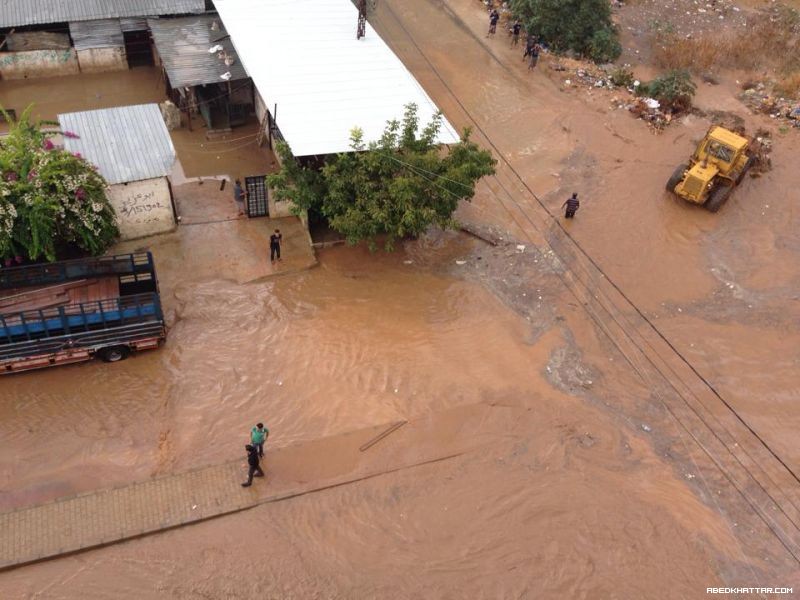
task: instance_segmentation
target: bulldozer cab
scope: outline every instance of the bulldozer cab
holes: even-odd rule
[[[719,126],[715,126],[710,129],[702,143],[698,147],[695,157],[695,162],[705,162],[715,165],[721,174],[726,175],[738,166],[748,146],[747,139]]]

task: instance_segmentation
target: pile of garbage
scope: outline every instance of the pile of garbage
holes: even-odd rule
[[[620,81],[615,65],[588,66],[584,63],[569,65],[570,60],[561,60],[557,62],[550,63],[550,69],[555,71],[569,73],[569,77],[563,80],[563,85],[567,87],[575,85],[601,90],[600,89],[616,92],[611,99],[611,104],[613,108],[628,110],[631,114],[647,123],[656,131],[660,131],[673,120],[672,111],[664,109],[657,99],[637,95],[637,89],[641,83],[631,77],[629,81]]]
[[[747,87],[738,97],[752,112],[769,115],[772,119],[786,121],[786,123],[795,127],[800,128],[800,102],[771,94],[764,83],[759,83],[755,85]]]

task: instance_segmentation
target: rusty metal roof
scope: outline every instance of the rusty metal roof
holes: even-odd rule
[[[0,28],[19,27],[19,26],[128,17],[202,13],[205,9],[205,0],[0,0]]]
[[[240,80],[248,76],[219,17],[215,15],[200,15],[191,17],[147,19],[157,51],[168,76],[171,87],[176,88]],[[210,48],[221,46],[222,50],[209,53]],[[227,64],[220,54],[227,56],[231,64]],[[222,78],[227,71],[232,75],[228,78]]]
[[[64,136],[64,145],[68,151],[80,154],[97,168],[109,184],[125,183],[165,176],[171,172],[175,159],[175,150],[158,105],[147,104],[62,114],[57,116],[62,131],[73,133],[78,137]]]
[[[119,19],[107,19],[101,20],[70,22],[69,26],[70,33],[76,50],[82,50],[96,48],[111,48],[124,46],[124,39]]]

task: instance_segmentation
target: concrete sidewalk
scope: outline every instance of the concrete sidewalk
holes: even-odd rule
[[[246,477],[245,459],[111,489],[97,491],[0,514],[0,570],[110,544],[240,511],[260,504],[278,501],[457,456],[492,441],[514,429],[520,410],[478,404],[465,406],[411,421],[375,442],[392,423],[268,451],[265,463],[266,479],[255,479],[252,488],[242,488],[240,484]]]

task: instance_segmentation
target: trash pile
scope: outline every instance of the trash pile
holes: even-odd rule
[[[800,128],[800,103],[799,101],[776,96],[768,92],[766,84],[759,83],[746,89],[739,95],[739,99],[753,112],[756,113],[769,115],[773,119],[786,121],[790,125]]]
[[[557,62],[550,63],[550,69],[559,72],[569,73],[570,77],[563,80],[563,85],[567,87],[580,84],[584,87],[615,92],[611,99],[611,104],[613,108],[628,110],[631,114],[647,123],[656,131],[660,131],[671,122],[674,116],[670,110],[664,110],[656,99],[636,95],[636,90],[641,83],[631,76],[629,80],[619,80],[619,68],[613,65],[589,66],[584,63],[563,59]],[[578,64],[569,65],[570,61]]]
[[[754,160],[750,170],[750,177],[756,177],[771,170],[772,166],[770,155],[772,147],[772,141],[771,134],[768,130],[762,129],[758,129],[752,141],[750,148]]]

